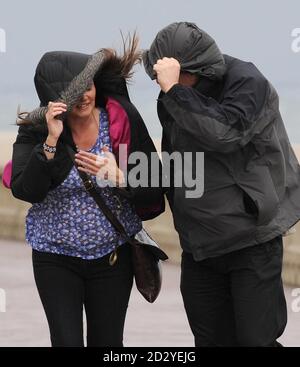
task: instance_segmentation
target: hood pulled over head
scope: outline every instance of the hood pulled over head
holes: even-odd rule
[[[162,29],[155,38],[149,50],[144,51],[143,56],[143,61],[145,69],[151,79],[155,79],[155,74],[153,71],[153,67],[157,60],[165,57],[174,58],[179,61],[182,71],[188,72],[209,78],[213,80],[221,79],[225,72],[226,68],[225,62],[222,54],[213,38],[205,32],[197,27],[194,23],[184,22],[173,23]]]
[[[45,53],[42,57],[37,66],[34,79],[36,90],[40,100],[40,106],[29,113],[28,112],[18,113],[18,117],[17,124],[34,124],[45,123],[45,116],[49,101],[57,101],[64,102],[67,106],[67,111],[59,116],[60,119],[66,120],[68,114],[94,82],[96,89],[96,99],[98,94],[98,103],[104,95],[118,94],[123,95],[129,99],[126,82],[133,74],[132,67],[141,61],[141,53],[138,48],[138,38],[136,32],[131,36],[130,33],[123,42],[124,50],[124,54],[120,55],[113,49],[107,48],[103,48],[91,55],[76,52],[66,51],[54,51]]]
[[[34,79],[35,87],[41,103],[41,106],[47,106],[48,102],[57,100],[61,98],[61,94],[69,85],[73,78],[83,70],[87,63],[90,57],[90,55],[75,52],[61,51],[54,51],[52,52],[48,52],[43,55],[37,66]]]
[[[95,54],[91,55],[65,51],[59,51],[49,52],[43,55],[37,67],[34,79],[36,90],[40,100],[40,106],[29,113],[18,113],[19,120],[16,124],[26,123],[33,124],[45,122],[45,115],[47,111],[47,106],[49,101],[60,101],[67,104],[67,112],[60,115],[60,118],[65,119],[67,113],[71,111],[73,107],[80,99],[86,91],[92,85],[95,76],[100,67],[103,63],[104,58],[104,54],[103,50],[99,50]]]

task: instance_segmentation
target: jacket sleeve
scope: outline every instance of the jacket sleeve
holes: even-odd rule
[[[12,171],[11,188],[13,196],[21,200],[32,203],[41,202],[46,196],[49,190],[51,183],[51,171],[56,162],[56,158],[48,160],[43,151],[42,143],[38,141],[34,133],[26,126],[20,126],[16,140],[13,146]]]
[[[226,91],[223,99],[221,103],[200,93],[194,88],[184,86],[176,84],[163,96],[161,100],[165,108],[171,115],[179,127],[198,141],[202,148],[208,151],[212,151],[228,153],[235,151],[244,146],[251,140],[253,136],[260,133],[273,119],[271,115],[273,111],[266,104],[269,97],[270,89],[268,81],[257,71],[257,75],[248,75],[238,74],[236,80],[232,80],[226,87]]]

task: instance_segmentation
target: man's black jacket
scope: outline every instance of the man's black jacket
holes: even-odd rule
[[[277,93],[272,86],[253,64],[224,55],[226,66],[226,72],[221,80],[212,81],[200,76],[198,85],[193,88],[177,84],[165,94],[161,93],[158,102],[158,114],[163,127],[162,151],[204,152],[204,195],[199,198],[186,198],[186,187],[176,187],[169,191],[169,200],[173,211],[175,226],[179,234],[183,249],[194,254],[196,260],[217,256],[249,246],[265,242],[283,233],[300,219],[300,168],[288,138],[280,113]]]

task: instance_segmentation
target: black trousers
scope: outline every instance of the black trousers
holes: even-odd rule
[[[283,248],[281,235],[268,242],[224,255],[219,257],[206,259],[199,262],[195,262],[191,254],[184,252],[182,256],[181,291],[189,323],[195,339],[196,347],[209,346],[243,346],[247,347],[270,346],[281,346],[275,341],[284,331],[287,321],[287,311],[281,276]]]
[[[83,326],[83,306],[86,314],[87,336],[87,346],[96,347],[118,347],[123,346],[123,334],[125,319],[133,281],[133,275],[130,245],[124,244],[118,248],[118,260],[112,267],[108,261],[109,255],[97,260],[86,260],[79,258],[41,252],[33,250],[33,267],[35,280],[48,322],[50,331],[52,346],[57,347],[80,347],[84,347]]]

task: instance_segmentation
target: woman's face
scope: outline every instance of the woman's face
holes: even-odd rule
[[[74,118],[83,117],[87,117],[92,113],[94,108],[95,108],[96,90],[94,83],[93,83],[91,87],[84,94],[81,98],[79,102],[74,106],[71,112],[71,116],[76,117]]]

